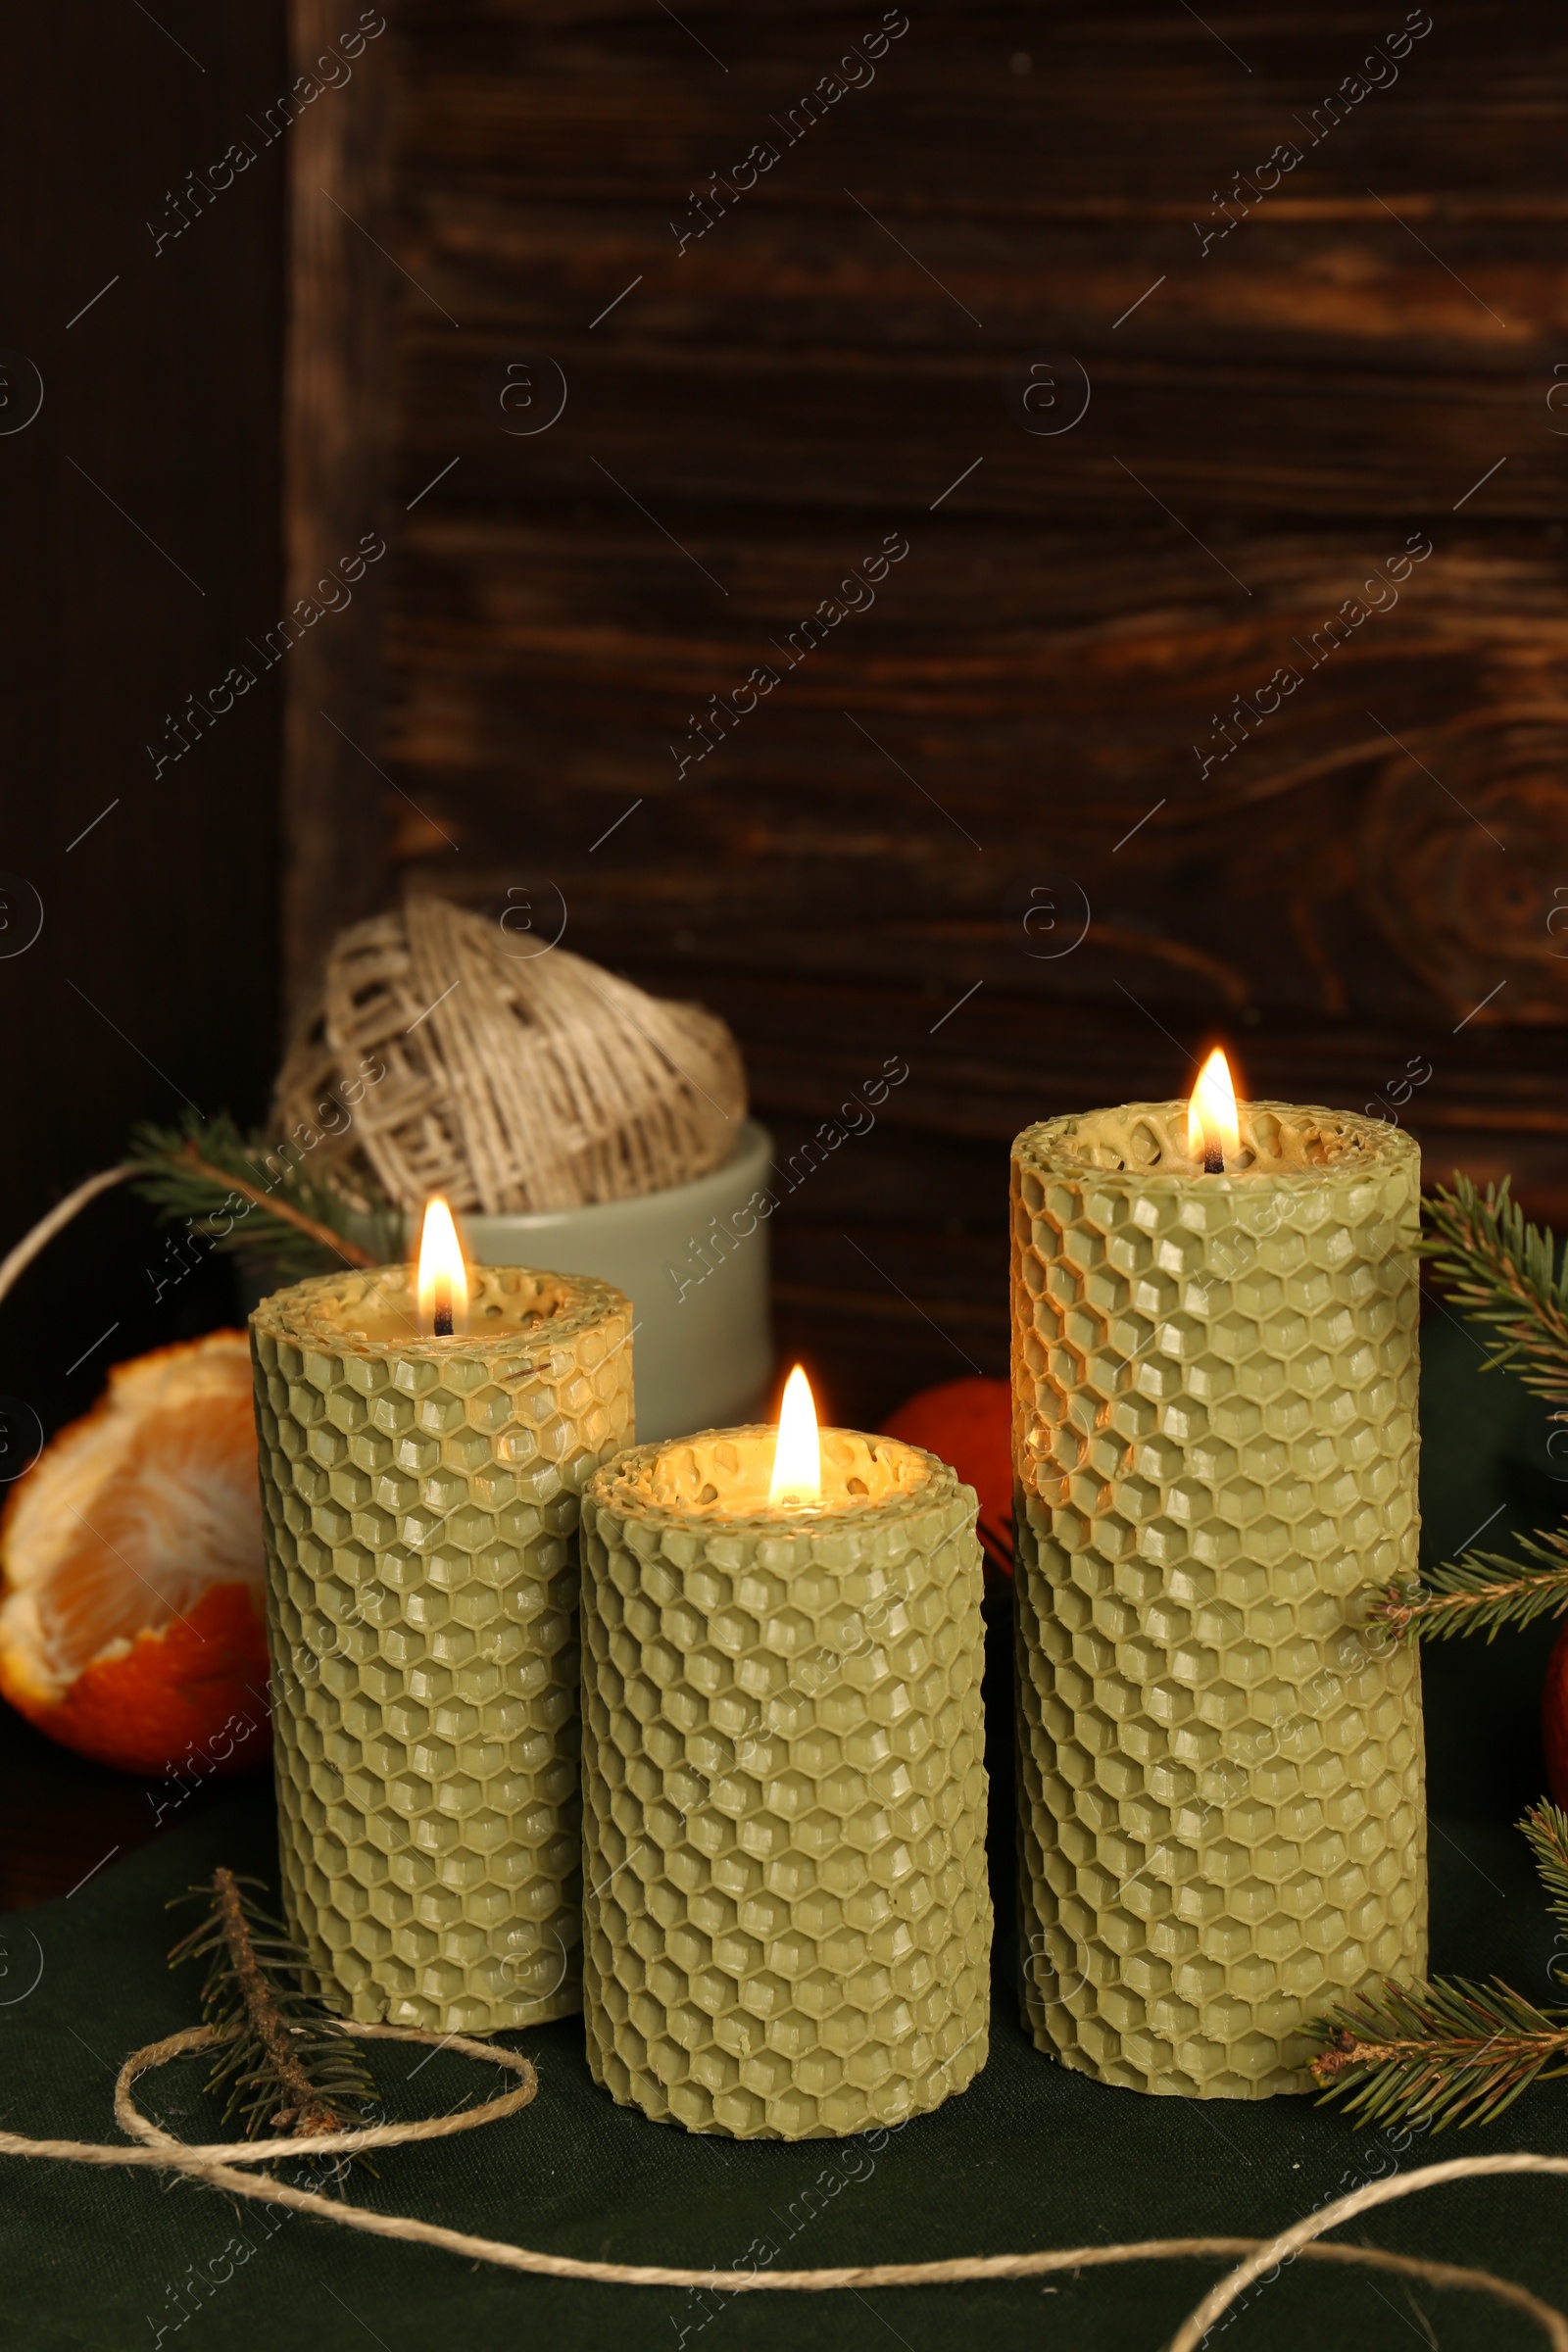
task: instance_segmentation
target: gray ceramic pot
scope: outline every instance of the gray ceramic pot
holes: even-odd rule
[[[690,1183],[634,1199],[557,1211],[459,1216],[464,1245],[470,1261],[598,1276],[625,1292],[634,1303],[633,1351],[637,1440],[644,1444],[761,1418],[774,1365],[768,1295],[767,1220],[747,1207],[756,1193],[767,1196],[773,1139],[759,1123],[746,1120],[733,1154],[722,1166]]]

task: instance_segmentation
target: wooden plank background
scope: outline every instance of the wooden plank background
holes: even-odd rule
[[[877,1125],[804,1185],[775,1225],[780,1338],[823,1374],[833,1411],[869,1424],[920,1381],[1004,1367],[1005,1144],[1021,1123],[1064,1107],[1184,1090],[1198,1050],[1225,1037],[1252,1093],[1399,1109],[1441,1172],[1512,1170],[1533,1205],[1568,1217],[1568,913],[1564,556],[1568,355],[1562,158],[1568,35],[1544,4],[1194,15],[1172,0],[1054,7],[635,6],[589,0],[408,0],[365,62],[366,111],[335,160],[295,148],[296,249],[333,196],[357,216],[332,270],[295,270],[293,349],[387,353],[350,377],[355,500],[374,494],[391,552],[375,626],[328,631],[292,681],[288,948],[296,991],[329,929],[408,883],[498,906],[511,888],[564,895],[570,947],[729,1018],[746,1048],[757,1107],[789,1149],[891,1054],[911,1067]],[[566,408],[545,431],[507,432],[481,382],[494,362],[546,357],[564,373]],[[289,428],[294,510],[321,500],[320,418],[296,397]],[[1049,374],[1065,431],[1025,431],[1007,388],[1037,359]],[[306,699],[358,711],[355,761],[306,749]],[[859,605],[792,663],[790,633],[829,599]],[[907,550],[873,587],[840,589],[889,539]],[[318,0],[293,0],[299,59],[324,24]],[[760,666],[779,681],[739,717],[734,691]],[[1268,712],[1257,696],[1287,664],[1299,682]],[[742,187],[759,142],[777,159]]]

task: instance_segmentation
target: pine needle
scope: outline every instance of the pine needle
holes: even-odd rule
[[[1543,2009],[1494,1977],[1486,1985],[1460,1977],[1409,1987],[1386,1980],[1380,1992],[1356,1995],[1317,2024],[1322,2046],[1309,2068],[1327,2102],[1341,2098],[1361,2126],[1423,2123],[1436,2129],[1493,2122],[1531,2084],[1568,2075],[1568,2009]],[[1552,1913],[1568,1924],[1568,1814],[1542,1800],[1519,1823],[1533,1849]]]
[[[223,2039],[207,2089],[226,2092],[223,2122],[241,2116],[249,2138],[267,2130],[313,2138],[366,2122],[376,2103],[375,2085],[357,2050],[306,1989],[308,1959],[281,1923],[263,1909],[250,1889],[266,1892],[261,1882],[218,1868],[209,1883],[174,1900],[205,1899],[208,1916],[171,1950],[171,1966],[204,1956],[210,1962],[202,1991],[203,2020]]]

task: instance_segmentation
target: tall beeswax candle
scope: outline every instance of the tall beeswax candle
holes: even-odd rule
[[[1425,1973],[1427,1904],[1419,1668],[1415,1652],[1362,1631],[1367,1596],[1416,1570],[1418,1149],[1408,1137],[1371,1118],[1262,1102],[1244,1106],[1230,1139],[1192,1127],[1186,1103],[1138,1104],[1045,1122],[1019,1135],[1011,1153],[1021,1883],[1027,1950],[1025,2015],[1037,2046],[1099,2080],[1155,2092],[1245,2099],[1308,2088],[1306,2023],[1335,2000],[1383,1977]]]
[[[579,1746],[576,1533],[581,1488],[632,1435],[631,1305],[601,1282],[509,1267],[471,1269],[466,1334],[449,1283],[421,1319],[405,1267],[324,1276],[273,1295],[251,1317],[275,1697],[273,1715],[285,1906],[330,2004],[358,2018],[473,2033],[534,2024],[580,2008]]]
[[[751,1427],[630,1451],[593,1478],[583,1502],[585,1993],[590,2067],[618,2102],[696,2131],[752,2139],[851,2134],[925,2112],[969,2083],[988,2052],[991,1910],[986,1879],[979,1558],[974,1494],[933,1456],[890,1439],[822,1431],[819,1495],[811,1463],[799,1485],[769,1488],[774,1433]]]

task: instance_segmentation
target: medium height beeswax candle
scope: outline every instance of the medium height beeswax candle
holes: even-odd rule
[[[251,1318],[273,1668],[275,1748],[285,1907],[329,2003],[358,2018],[470,2033],[532,2025],[580,2008],[580,1907],[577,1524],[581,1488],[632,1435],[631,1307],[621,1293],[598,1281],[508,1267],[463,1268],[461,1258],[435,1279],[422,1316],[405,1267],[321,1276],[269,1298]]]
[[[1421,1687],[1416,1653],[1364,1627],[1367,1598],[1416,1571],[1418,1148],[1375,1119],[1257,1101],[1207,1126],[1182,1102],[1141,1104],[1050,1120],[1019,1135],[1012,1152],[1012,1302],[1022,1905],[1026,2018],[1038,2046],[1097,2080],[1161,2093],[1246,2098],[1309,2088],[1307,2021],[1384,1974],[1419,1979],[1427,1962]]]

